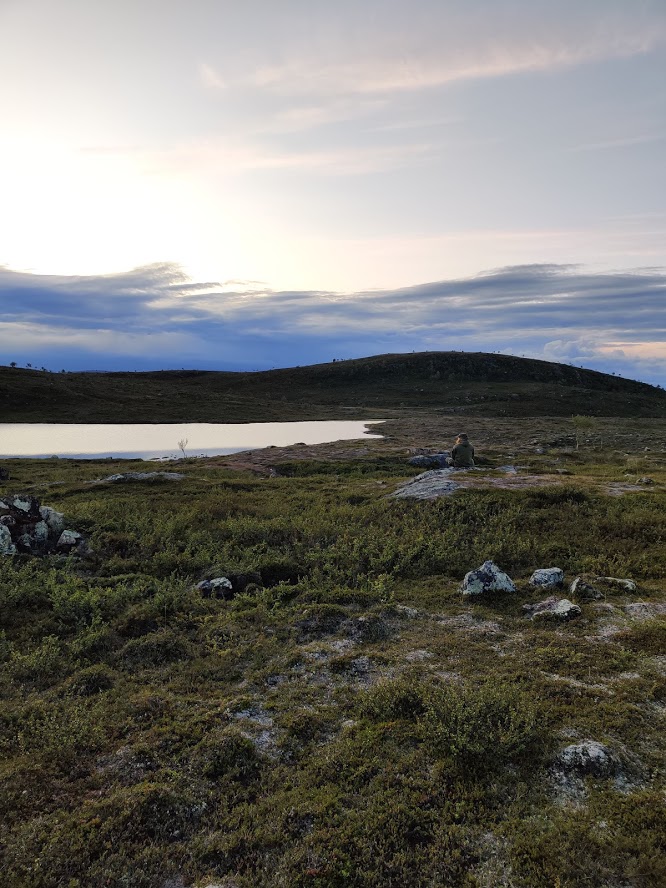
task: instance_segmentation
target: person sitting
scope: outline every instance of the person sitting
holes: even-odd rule
[[[467,434],[462,433],[456,437],[456,441],[451,453],[451,460],[450,464],[454,467],[459,468],[467,468],[474,467],[474,448],[469,441]]]

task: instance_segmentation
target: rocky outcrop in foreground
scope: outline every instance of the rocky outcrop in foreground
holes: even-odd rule
[[[53,553],[66,554],[73,552],[82,553],[85,549],[85,541],[82,534],[74,530],[65,529],[64,515],[47,506],[42,506],[35,497],[24,495],[16,495],[0,498],[0,555],[12,555],[19,552],[37,555],[44,555]]]

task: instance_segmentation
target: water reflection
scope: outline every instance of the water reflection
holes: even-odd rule
[[[184,443],[185,454],[189,456],[220,455],[269,446],[286,446],[297,443],[312,444],[361,438],[368,432],[369,423],[361,421],[304,421],[237,424],[186,423],[182,424],[66,424],[0,423],[0,458],[27,457],[103,458],[107,457],[153,459],[182,457],[180,444]],[[382,421],[372,420],[372,425]]]

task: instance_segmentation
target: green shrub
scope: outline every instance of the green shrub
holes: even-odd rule
[[[545,741],[544,726],[534,701],[514,686],[495,682],[489,682],[477,688],[464,688],[450,687],[430,689],[425,700],[426,712],[420,720],[419,731],[421,739],[436,756],[449,760],[462,769],[484,770],[519,762],[527,757],[536,756]]]
[[[14,648],[11,653],[8,665],[10,675],[15,681],[31,683],[40,687],[47,687],[55,683],[60,679],[64,666],[64,659],[62,645],[57,637],[49,635],[43,638],[40,644],[25,652]]]
[[[215,780],[221,778],[245,782],[257,776],[261,767],[254,744],[237,729],[230,728],[224,731],[209,733],[193,751],[192,760],[196,769],[206,777]]]
[[[398,719],[404,719],[414,721],[426,713],[426,698],[429,694],[429,690],[423,683],[416,680],[402,679],[392,681],[384,681],[362,694],[359,701],[359,710],[362,715],[375,721],[392,721]]]
[[[160,631],[129,640],[119,652],[118,657],[120,663],[125,669],[154,667],[190,658],[194,655],[191,646],[183,639],[170,631]]]
[[[96,664],[81,670],[69,678],[66,685],[66,691],[72,695],[85,697],[94,695],[113,688],[115,678],[113,671],[103,664]]]

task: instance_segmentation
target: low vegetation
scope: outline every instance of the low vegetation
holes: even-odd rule
[[[548,444],[549,437],[574,433],[564,418],[557,428],[513,423],[513,437],[484,450],[490,470],[516,456],[531,474],[563,472],[551,486],[509,490],[488,486],[431,502],[393,501],[387,494],[417,471],[406,464],[406,426],[386,427],[390,434],[349,459],[286,459],[273,477],[229,469],[231,459],[179,460],[184,481],[89,485],[91,479],[143,467],[136,463],[12,460],[0,493],[28,492],[59,511],[89,539],[91,554],[82,558],[13,556],[0,558],[0,786],[2,881],[7,888],[222,885],[228,888],[424,886],[637,886],[666,884],[664,742],[666,635],[666,466],[661,425],[653,426],[650,452],[622,454],[604,425],[605,451],[595,442]],[[522,614],[522,604],[544,596],[527,585],[533,569],[556,564],[570,579],[581,572],[633,578],[639,592],[611,591],[604,600],[584,604],[581,618],[559,626],[533,624]],[[563,776],[556,768],[562,747],[589,738],[607,745],[620,764],[611,776]],[[465,572],[492,558],[516,580],[517,593],[475,603],[463,602],[457,589]],[[196,582],[233,573],[261,576],[229,601],[201,596]],[[603,487],[648,475],[653,483],[613,497]]]

